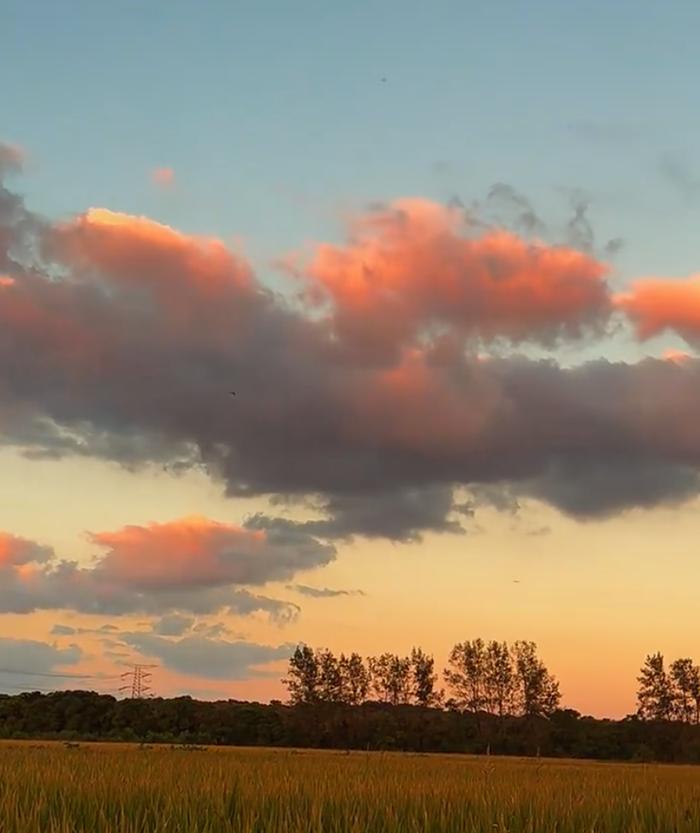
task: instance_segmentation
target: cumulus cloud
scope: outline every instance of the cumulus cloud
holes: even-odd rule
[[[72,609],[80,612],[108,614],[187,612],[203,614],[223,610],[243,616],[262,610],[279,623],[291,622],[300,611],[297,605],[252,593],[244,585],[261,585],[272,580],[285,580],[308,568],[325,564],[334,557],[335,548],[320,543],[303,531],[293,532],[291,522],[271,523],[270,533],[262,516],[254,516],[250,528],[218,523],[197,517],[169,523],[127,527],[113,532],[92,533],[92,541],[105,552],[88,567],[57,559],[51,550],[5,534],[0,535],[0,612],[26,613],[42,609]],[[172,628],[175,619],[163,620]]]
[[[560,335],[578,336],[586,325],[600,324],[609,313],[609,297],[605,281],[606,267],[590,256],[571,248],[528,242],[503,229],[469,235],[462,212],[421,199],[405,199],[353,221],[350,240],[346,246],[319,244],[306,271],[311,280],[310,299],[329,297],[332,303],[335,334],[365,356],[368,351],[389,360],[398,347],[429,326],[448,325],[466,334],[487,339],[503,337],[516,341],[531,340],[550,342]]]
[[[46,563],[52,556],[51,548],[43,546],[29,540],[0,531],[0,570],[10,567],[21,568],[32,563]]]
[[[552,342],[604,326],[612,308],[653,332],[660,322],[641,302],[610,298],[604,263],[569,246],[550,246],[503,231],[470,226],[463,213],[422,200],[403,200],[356,219],[346,244],[316,246],[309,260],[293,265],[308,291],[309,308],[290,305],[263,287],[244,258],[213,239],[188,236],[150,220],[96,209],[62,223],[48,223],[27,211],[18,197],[0,191],[0,272],[10,280],[0,285],[0,440],[33,455],[91,455],[129,465],[199,466],[224,485],[227,494],[311,500],[321,516],[295,525],[288,520],[251,518],[237,531],[208,528],[206,553],[191,560],[175,528],[127,530],[94,540],[107,550],[92,570],[65,563],[31,564],[32,588],[13,564],[14,591],[0,588],[4,608],[55,607],[57,586],[80,606],[108,612],[188,613],[279,604],[235,584],[292,579],[292,573],[328,563],[335,551],[321,540],[365,535],[417,541],[423,531],[459,532],[472,509],[455,501],[456,489],[537,498],[581,518],[684,499],[697,493],[695,472],[700,461],[700,367],[697,361],[593,362],[570,368],[513,355],[484,359],[473,348],[483,343]],[[168,543],[173,539],[176,569],[166,579],[149,573],[158,562],[137,557],[146,540]],[[585,215],[574,220],[583,244],[588,237]],[[669,317],[677,330],[690,333],[694,323]],[[256,557],[258,532],[264,532],[266,557]]]
[[[321,543],[291,522],[255,515],[242,527],[212,521],[202,517],[192,517],[169,523],[153,523],[146,526],[128,526],[114,532],[92,533],[91,539],[107,552],[93,570],[108,581],[140,591],[189,589],[232,584],[241,585],[260,585],[269,581],[287,579],[302,570],[326,564],[335,557],[335,548]]]
[[[183,674],[214,679],[240,680],[270,675],[260,667],[289,657],[295,646],[287,644],[275,647],[242,641],[229,641],[198,636],[187,636],[181,639],[173,640],[149,633],[129,633],[121,635],[123,642],[138,651],[144,656],[158,659],[168,668]]]
[[[647,339],[665,330],[673,330],[690,343],[697,343],[700,339],[700,276],[695,275],[687,279],[645,279],[634,282],[629,291],[619,294],[615,300],[618,307],[622,309],[636,325],[640,339]]]

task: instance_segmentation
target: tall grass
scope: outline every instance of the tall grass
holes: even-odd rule
[[[0,750],[0,833],[218,833],[224,831],[255,833],[427,833],[431,831],[449,833],[622,833],[698,833],[700,829],[700,768],[604,764],[526,760],[503,760],[391,754],[352,754],[255,750],[226,750],[190,751],[90,745],[70,750],[57,745],[1,745]]]

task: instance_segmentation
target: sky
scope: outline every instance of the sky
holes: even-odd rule
[[[0,67],[4,79],[0,139],[0,691],[83,685],[116,693],[131,662],[154,664],[153,687],[158,695],[282,699],[285,659],[298,642],[366,655],[423,646],[443,666],[452,645],[465,639],[532,640],[561,685],[565,705],[593,715],[624,716],[635,709],[635,678],[647,652],[693,657],[700,520],[700,361],[700,272],[695,240],[700,210],[700,115],[696,103],[698,5],[651,2],[355,2],[134,2],[53,4],[0,0]]]

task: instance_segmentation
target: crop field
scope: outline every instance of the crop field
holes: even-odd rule
[[[700,767],[599,764],[587,762],[359,753],[350,754],[283,750],[199,749],[83,744],[76,747],[34,742],[0,744],[0,832],[7,833],[216,833],[229,830],[250,833],[327,833],[408,833],[412,831],[543,833],[600,833],[616,831],[669,833],[700,832]]]

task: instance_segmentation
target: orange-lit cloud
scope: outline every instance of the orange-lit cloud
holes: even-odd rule
[[[0,531],[0,572],[4,569],[19,569],[32,562],[39,563],[47,561],[51,556],[51,550],[26,539]]]
[[[696,341],[700,336],[700,276],[694,276],[685,280],[659,279],[647,279],[636,281],[628,292],[618,295],[615,300],[616,305],[635,323],[640,338],[647,339],[667,329],[673,330],[689,341]]]
[[[679,365],[683,365],[693,360],[693,356],[684,351],[671,348],[663,351],[662,358],[666,361]]]
[[[501,229],[474,236],[465,226],[459,211],[421,199],[398,200],[388,208],[356,219],[351,226],[351,240],[346,246],[319,245],[305,272],[311,281],[310,298],[317,298],[321,286],[331,303],[338,335],[357,346],[393,347],[405,342],[430,325],[452,326],[464,333],[487,339],[503,336],[518,341],[526,339],[548,340],[562,334],[578,335],[584,325],[599,323],[610,311],[604,264],[574,249],[529,242]]]
[[[335,556],[335,547],[319,542],[301,526],[285,520],[255,516],[239,527],[194,517],[168,523],[125,527],[117,531],[92,533],[91,540],[107,553],[96,558],[92,566],[84,567],[72,561],[60,561],[50,549],[6,533],[0,533],[0,612],[28,613],[37,610],[70,609],[85,613],[120,615],[132,613],[164,614],[170,611],[188,611],[192,613],[210,613],[222,610],[242,614],[264,611],[279,621],[290,620],[298,611],[296,605],[251,593],[247,588],[278,580],[287,580],[307,570],[329,563]]]
[[[94,268],[110,280],[147,286],[159,291],[163,295],[176,293],[188,285],[196,285],[197,295],[193,300],[205,300],[234,288],[243,289],[251,286],[251,275],[249,267],[227,249],[223,242],[215,238],[198,238],[185,235],[171,228],[148,219],[111,211],[101,208],[93,208],[70,222],[56,226],[51,237],[50,254],[73,266]]]
[[[151,180],[157,187],[165,189],[171,188],[175,183],[175,173],[173,169],[168,167],[155,168],[151,173]]]
[[[277,529],[272,536],[264,526],[247,528],[212,521],[202,517],[195,516],[172,522],[142,526],[129,526],[114,532],[91,533],[91,539],[108,553],[100,559],[98,570],[112,581],[134,588],[203,587],[225,584],[258,585],[270,580],[286,579],[300,571],[329,562],[334,556],[334,548],[321,545],[312,538],[289,537],[286,541]]]
[[[465,350],[464,338],[549,341],[605,322],[611,306],[602,263],[575,249],[531,244],[503,230],[475,235],[458,213],[424,200],[407,200],[359,219],[347,246],[320,246],[303,273],[312,295],[326,303],[320,311],[287,304],[260,283],[247,262],[218,240],[190,236],[147,219],[96,208],[62,224],[51,224],[16,206],[0,217],[0,268],[15,282],[0,291],[0,426],[4,441],[30,454],[95,456],[133,466],[153,462],[177,469],[199,466],[233,495],[266,495],[312,501],[320,515],[301,528],[264,529],[267,545],[285,562],[274,541],[289,538],[303,548],[309,534],[337,540],[363,534],[410,541],[426,530],[457,532],[486,492],[533,496],[576,516],[604,515],[631,507],[683,500],[700,493],[700,397],[691,381],[700,374],[700,362],[688,360],[681,375],[670,362],[647,360],[635,364],[593,362],[570,368],[511,355],[480,360],[478,343]],[[104,560],[125,570],[144,541],[172,540],[183,576],[194,577],[179,529],[119,533]],[[224,536],[232,548],[253,552],[255,539],[229,530]],[[220,554],[207,552],[201,579],[223,570]],[[471,505],[454,503],[457,485],[482,495]],[[32,269],[20,268],[9,250],[25,252]],[[218,527],[207,532],[208,543],[224,535]]]

